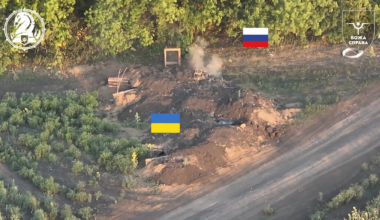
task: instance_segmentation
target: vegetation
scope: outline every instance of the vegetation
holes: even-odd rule
[[[368,188],[373,187],[377,184],[379,179],[378,178],[375,174],[371,174],[368,178],[362,180],[360,184],[358,183],[352,185],[347,189],[343,190],[324,205],[324,208],[321,210],[317,210],[317,211],[308,217],[312,220],[319,220],[326,216],[328,212],[337,208],[343,205],[345,205],[354,200],[358,201],[359,200],[363,197],[364,193]]]
[[[143,130],[149,127],[149,124],[142,122],[141,121],[140,117],[138,113],[137,114],[136,112],[135,117],[133,121],[129,121],[125,122],[125,127],[130,127]]]
[[[22,94],[18,99],[14,93],[7,93],[0,102],[0,127],[1,133],[5,139],[0,139],[0,162],[7,164],[11,170],[17,172],[23,178],[30,181],[42,191],[47,197],[43,205],[30,193],[20,194],[14,184],[8,190],[0,181],[0,203],[9,205],[10,214],[14,220],[21,216],[24,209],[33,213],[33,219],[55,219],[58,215],[65,219],[76,219],[70,206],[63,206],[59,212],[59,206],[51,196],[58,194],[66,196],[69,200],[92,204],[93,194],[86,192],[87,185],[97,187],[101,178],[100,170],[130,174],[137,166],[138,158],[143,158],[148,155],[149,149],[136,139],[120,139],[115,137],[119,127],[115,124],[102,120],[95,115],[94,110],[98,105],[96,92],[79,95],[71,91],[67,91],[61,97],[43,93],[39,95]],[[58,161],[63,162],[59,165],[70,164],[66,171],[74,173],[80,178],[87,177],[88,181],[79,180],[74,187],[56,176],[51,176],[40,171],[40,163],[53,164]],[[92,207],[87,207],[75,211],[82,219],[90,219],[92,215]],[[129,188],[135,185],[135,180],[130,180],[122,185]],[[93,193],[97,202],[102,196],[102,192],[98,191]]]
[[[134,50],[148,47],[154,51],[161,51],[165,44],[181,47],[186,50],[193,41],[195,36],[202,36],[216,42],[218,36],[234,40],[241,37],[243,27],[258,26],[265,26],[274,31],[270,31],[270,44],[289,43],[289,39],[294,42],[299,42],[305,45],[311,39],[323,40],[332,43],[341,41],[341,12],[348,9],[363,10],[379,10],[379,3],[375,1],[360,1],[352,0],[341,2],[331,0],[304,2],[303,3],[284,0],[273,3],[269,3],[265,1],[209,1],[201,0],[194,4],[190,4],[188,0],[174,1],[168,1],[164,0],[154,1],[145,0],[127,3],[121,0],[107,1],[64,0],[46,3],[42,1],[34,3],[25,0],[15,1],[6,0],[0,3],[0,20],[4,21],[14,10],[25,8],[37,11],[43,18],[47,30],[43,41],[35,50],[21,51],[14,49],[5,40],[5,36],[1,35],[0,52],[0,73],[20,65],[21,58],[31,57],[35,66],[63,67],[69,63],[77,64],[104,58],[108,56],[124,56]],[[378,16],[376,24],[380,24]],[[149,55],[154,58],[154,53]]]
[[[130,189],[135,187],[137,183],[136,179],[132,176],[130,175],[126,176],[125,176],[122,182],[122,186],[126,188],[129,188]]]
[[[269,205],[266,207],[265,207],[263,211],[264,215],[273,215],[275,212],[273,208]]]
[[[352,213],[348,214],[348,219],[344,218],[344,220],[379,220],[380,218],[379,205],[380,207],[380,193],[379,195],[367,203],[367,204],[364,210],[362,211],[356,209],[356,207],[353,207]]]

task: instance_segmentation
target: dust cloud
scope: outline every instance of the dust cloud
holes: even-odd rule
[[[219,78],[222,76],[221,71],[223,63],[221,58],[216,55],[212,55],[210,62],[206,65],[204,59],[205,55],[205,51],[204,50],[208,44],[204,39],[200,38],[198,38],[195,43],[191,46],[189,51],[190,57],[190,63],[192,67],[193,68],[199,70],[206,71],[209,75],[214,77]]]

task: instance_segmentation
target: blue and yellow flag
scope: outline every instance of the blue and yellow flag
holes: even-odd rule
[[[180,133],[180,114],[174,113],[176,114],[158,114],[152,113],[151,116],[151,133]]]

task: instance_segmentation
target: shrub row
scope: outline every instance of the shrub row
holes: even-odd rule
[[[136,166],[137,158],[145,157],[147,153],[147,149],[136,139],[116,139],[112,137],[103,135],[102,133],[113,133],[117,132],[119,128],[117,124],[107,122],[102,120],[94,114],[94,108],[98,106],[97,97],[97,93],[87,93],[80,96],[72,91],[68,91],[62,97],[49,94],[34,95],[23,93],[19,99],[12,93],[7,93],[4,98],[0,103],[0,131],[7,132],[16,137],[19,129],[25,127],[35,130],[36,135],[29,132],[19,134],[18,139],[19,144],[23,145],[33,151],[35,161],[46,158],[52,161],[56,161],[56,156],[51,154],[52,149],[63,153],[72,159],[79,159],[81,155],[81,151],[93,155],[98,162],[99,165],[105,167],[109,171],[117,171],[125,173],[131,173]],[[65,150],[65,146],[70,146],[66,149]]]
[[[361,183],[359,184],[355,184],[351,185],[348,189],[342,190],[339,194],[334,197],[328,202],[325,204],[325,208],[323,210],[319,210],[308,217],[312,220],[319,220],[323,218],[328,212],[341,206],[347,204],[353,200],[358,200],[362,198],[364,194],[365,190],[376,185],[377,184],[379,179],[378,179],[377,175],[373,174],[372,174],[367,178],[363,179]]]
[[[348,0],[344,1],[326,0],[314,0],[302,2],[297,2],[285,0],[273,1],[214,1],[200,0],[191,5],[188,1],[144,0],[131,2],[127,4],[121,0],[107,1],[63,0],[49,3],[30,3],[23,1],[2,1],[0,5],[0,20],[4,21],[14,10],[25,8],[36,10],[44,19],[47,30],[43,41],[36,50],[21,52],[12,48],[3,35],[0,35],[0,73],[4,72],[8,66],[20,65],[24,57],[34,57],[33,61],[36,66],[44,65],[61,67],[66,63],[79,63],[89,61],[95,58],[103,59],[111,55],[124,55],[136,48],[147,47],[161,51],[164,45],[171,45],[187,49],[188,45],[192,43],[195,36],[202,36],[207,37],[211,40],[216,40],[221,37],[234,40],[241,36],[243,27],[267,27],[271,30],[269,39],[271,44],[281,43],[289,39],[305,42],[312,39],[319,39],[334,43],[342,40],[341,34],[342,10],[379,10],[379,1],[366,1]],[[378,16],[375,24],[380,24]],[[32,56],[24,56],[29,52]],[[380,30],[377,26],[376,30]]]

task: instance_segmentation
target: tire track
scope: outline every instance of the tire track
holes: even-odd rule
[[[291,143],[303,143],[297,148],[271,162],[266,164],[257,170],[224,187],[219,189],[192,202],[185,206],[171,212],[158,220],[184,219],[188,220],[193,219],[211,220],[216,219],[243,219],[260,214],[262,219],[262,209],[266,206],[268,201],[272,204],[292,194],[302,185],[308,184],[315,180],[320,176],[325,175],[334,170],[357,159],[361,156],[375,150],[380,145],[380,98],[364,108],[344,120],[337,123],[321,134],[308,140],[301,137],[303,135],[297,135]],[[251,219],[261,219],[258,217]]]

